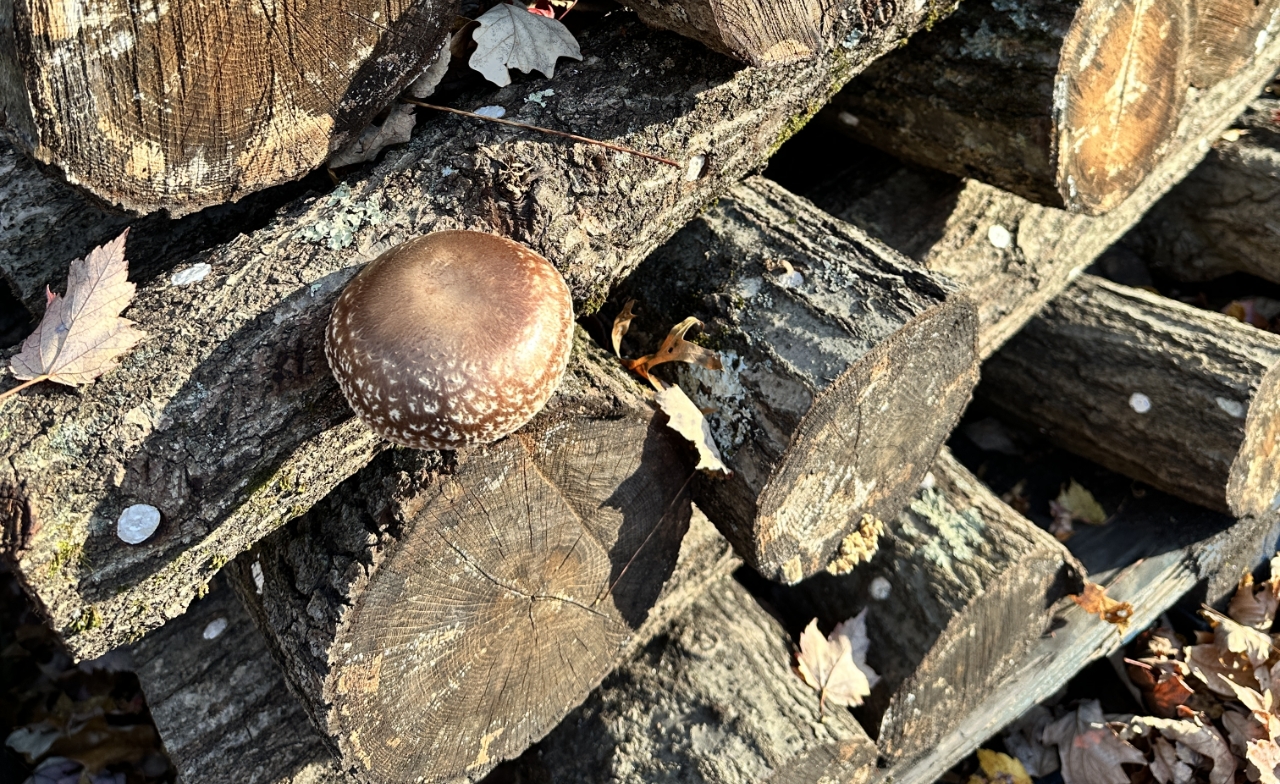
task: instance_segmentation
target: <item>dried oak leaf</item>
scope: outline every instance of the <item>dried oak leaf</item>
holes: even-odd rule
[[[972,775],[966,784],[1032,784],[1031,779],[1021,762],[1017,758],[998,752],[986,749],[978,749],[977,754],[978,760],[982,773]]]
[[[1081,704],[1077,710],[1062,717],[1044,729],[1043,742],[1058,746],[1064,784],[1129,784],[1130,778],[1121,766],[1125,764],[1146,764],[1145,756],[1137,749],[1124,740],[1105,722],[1100,704],[1096,699]]]
[[[1270,636],[1248,626],[1238,623],[1229,617],[1206,606],[1200,612],[1214,627],[1214,643],[1224,652],[1230,652],[1244,656],[1253,669],[1264,665],[1272,654],[1272,642]]]
[[[1090,492],[1072,478],[1067,487],[1063,488],[1057,498],[1050,502],[1050,510],[1056,527],[1064,531],[1071,531],[1071,521],[1077,521],[1092,525],[1103,525],[1107,519],[1105,511]]]
[[[694,325],[701,326],[702,322],[690,316],[672,328],[656,352],[634,360],[623,360],[624,366],[645,378],[650,378],[649,371],[658,365],[674,361],[696,364],[711,370],[719,370],[723,367],[718,353],[683,339],[685,335]]]
[[[561,56],[582,60],[579,45],[570,31],[560,21],[530,11],[522,6],[500,3],[476,19],[478,27],[472,35],[477,47],[467,63],[491,82],[500,87],[510,84],[509,68],[514,68],[525,73],[538,70],[548,78],[553,78],[556,60]]]
[[[1227,743],[1213,726],[1198,719],[1167,719],[1151,717],[1135,717],[1130,723],[1131,729],[1142,734],[1149,730],[1157,731],[1163,738],[1185,746],[1211,760],[1213,765],[1209,775],[1209,784],[1232,784],[1237,765],[1236,760]]]
[[[797,656],[797,669],[804,682],[819,693],[820,712],[824,711],[826,702],[844,706],[858,706],[870,692],[874,677],[878,681],[878,676],[865,665],[866,642],[865,611],[838,626],[825,639],[818,630],[816,617],[803,631],[800,638],[800,650]],[[855,643],[863,659],[862,667],[855,659]],[[861,627],[861,641],[856,638]]]
[[[1269,631],[1274,621],[1280,598],[1280,583],[1277,579],[1280,565],[1280,555],[1272,559],[1272,577],[1255,591],[1252,574],[1248,572],[1244,574],[1228,607],[1227,614],[1238,623],[1264,632]]]
[[[48,380],[67,385],[76,386],[87,384],[115,367],[117,358],[138,343],[146,334],[134,327],[133,322],[118,316],[134,297],[135,285],[127,280],[128,265],[124,255],[127,228],[118,238],[88,253],[85,258],[71,263],[66,296],[49,293],[46,311],[39,325],[23,344],[21,352],[11,359],[10,370],[16,378],[29,381]]]
[[[1106,622],[1117,625],[1122,630],[1126,628],[1133,613],[1133,609],[1130,603],[1117,601],[1106,596],[1105,588],[1092,582],[1085,582],[1083,594],[1071,596],[1072,600],[1087,612],[1094,614]]]
[[[632,307],[636,304],[636,300],[632,299],[627,301],[622,310],[615,318],[612,330],[612,344],[615,352],[615,356],[621,358],[620,349],[621,340],[629,330],[630,323],[636,317]]]
[[[668,417],[668,426],[684,437],[695,446],[699,458],[696,469],[729,477],[733,472],[725,463],[716,445],[709,425],[702,411],[698,409],[679,386],[671,385],[660,390],[655,396],[655,401],[659,407]]]

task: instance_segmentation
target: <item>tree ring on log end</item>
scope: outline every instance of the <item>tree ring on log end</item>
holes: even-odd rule
[[[755,568],[768,578],[792,584],[825,567],[851,523],[868,514],[883,520],[892,519],[922,480],[965,407],[978,380],[976,344],[977,318],[971,301],[958,294],[918,317],[857,361],[817,397],[796,430],[787,450],[758,500],[759,539],[751,556]]]
[[[1102,214],[1116,206],[1132,193],[1155,166],[1176,131],[1187,89],[1186,62],[1190,32],[1186,0],[1085,0],[1065,38],[1054,91],[1055,114],[1058,127],[1056,156],[1057,186],[1066,206],[1090,214]]]
[[[1268,371],[1259,385],[1247,415],[1244,438],[1230,471],[1226,497],[1231,501],[1232,513],[1237,516],[1260,515],[1280,509],[1280,363]]]
[[[559,423],[513,437],[467,457],[453,475],[441,477],[403,504],[404,531],[377,564],[336,631],[324,693],[330,728],[346,761],[363,765],[367,780],[441,782],[480,776],[543,736],[600,682],[659,594],[674,565],[691,510],[682,486],[688,464],[649,416],[634,413],[613,420]]]

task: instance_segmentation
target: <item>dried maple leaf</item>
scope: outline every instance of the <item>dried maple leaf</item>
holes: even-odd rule
[[[802,633],[800,639],[800,650],[797,656],[797,670],[804,681],[819,693],[820,714],[824,711],[826,702],[844,706],[857,706],[870,694],[871,684],[867,675],[854,661],[852,643],[849,637],[835,630],[827,639],[819,633],[815,617]]]
[[[1091,582],[1085,582],[1083,594],[1071,596],[1072,600],[1087,612],[1094,614],[1108,623],[1115,624],[1122,630],[1126,628],[1133,613],[1133,609],[1130,603],[1117,601],[1107,596],[1103,587]]]
[[[1253,578],[1251,573],[1246,572],[1240,581],[1237,590],[1230,603],[1227,612],[1230,617],[1239,623],[1264,632],[1269,631],[1273,623],[1280,600],[1275,575],[1255,592]]]
[[[510,84],[509,68],[514,68],[525,73],[538,70],[548,78],[553,78],[556,60],[561,56],[582,60],[579,45],[570,31],[556,19],[530,12],[522,6],[500,3],[476,19],[478,27],[472,35],[477,47],[467,63],[491,82],[500,87]]]
[[[711,370],[721,370],[722,366],[719,356],[716,352],[685,340],[684,336],[692,326],[703,324],[698,319],[690,317],[673,327],[664,340],[657,351],[636,360],[623,360],[623,365],[645,378],[650,378],[649,371],[658,365],[674,361],[696,364]]]
[[[145,334],[119,315],[134,297],[135,285],[127,280],[128,263],[123,255],[128,229],[113,241],[91,251],[85,258],[71,263],[66,296],[49,293],[46,311],[35,331],[26,339],[19,354],[11,358],[10,369],[15,377],[28,382],[6,392],[1,398],[43,380],[74,386],[87,384],[115,367],[117,357],[135,345]]]
[[[1194,693],[1182,677],[1189,672],[1185,663],[1177,661],[1159,661],[1153,662],[1127,660],[1127,672],[1131,680],[1143,694],[1144,702],[1156,715],[1165,718],[1173,718],[1178,716],[1178,707],[1186,703]]]
[[[1021,762],[1017,759],[1002,753],[986,749],[978,749],[977,755],[982,774],[975,774],[970,777],[967,784],[1032,784],[1031,779]]]
[[[620,346],[622,338],[626,335],[629,330],[630,324],[635,316],[633,309],[636,301],[633,299],[626,302],[622,310],[615,318],[612,330],[612,344],[615,352],[615,356],[621,358],[620,351]]]
[[[663,387],[655,396],[655,401],[659,407],[668,417],[667,425],[692,443],[698,452],[699,460],[695,468],[729,477],[733,472],[725,463],[716,445],[709,425],[702,411],[697,408],[680,387],[672,385]]]
[[[1184,745],[1214,762],[1209,775],[1209,784],[1229,784],[1234,781],[1234,775],[1237,765],[1230,748],[1216,728],[1198,719],[1167,719],[1151,717],[1136,717],[1130,721],[1130,728],[1144,735],[1147,730],[1155,730],[1165,739]]]
[[[868,610],[864,608],[861,612],[837,625],[833,630],[831,636],[842,636],[849,642],[851,657],[858,668],[866,677],[869,688],[873,688],[880,680],[880,676],[866,663],[866,658],[870,645],[869,637],[866,628],[866,618]]]
[[[1206,606],[1200,612],[1214,627],[1214,643],[1224,652],[1230,652],[1244,656],[1253,669],[1264,665],[1270,657],[1272,650],[1272,641],[1268,635],[1255,629],[1236,622],[1229,617]]]
[[[1125,764],[1146,764],[1146,759],[1140,751],[1124,740],[1105,722],[1099,701],[1093,700],[1081,704],[1075,712],[1067,714],[1044,729],[1043,742],[1058,746],[1064,784],[1129,784],[1130,779],[1121,766]]]

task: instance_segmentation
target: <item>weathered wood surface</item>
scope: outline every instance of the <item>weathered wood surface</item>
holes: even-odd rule
[[[1218,138],[1204,162],[1157,204],[1125,238],[1124,244],[1139,253],[1151,268],[1181,280],[1200,281],[1240,271],[1280,283],[1280,98],[1269,92],[1253,102],[1235,124],[1236,139]]]
[[[443,463],[436,453],[393,449],[343,485],[290,528],[263,541],[237,573],[237,582],[318,727],[322,727],[343,760],[372,782],[475,780],[546,733],[599,683],[641,628],[675,566],[690,514],[688,482],[692,475],[691,447],[667,428],[614,357],[580,345],[565,381],[551,404],[528,428],[490,447],[459,453],[456,464]]]
[[[730,576],[714,584],[676,620],[667,633],[653,640],[607,679],[595,693],[540,744],[501,772],[505,781],[607,781],[631,784],[660,784],[693,781],[721,784],[834,782],[856,784],[869,780],[875,769],[875,747],[849,711],[831,706],[821,721],[817,696],[791,669],[794,649],[789,634]]]
[[[157,730],[183,784],[340,784],[351,780],[339,767],[295,696],[289,691],[280,668],[273,661],[257,627],[225,580],[221,576],[211,582],[209,594],[191,604],[186,614],[127,648]]]
[[[1169,152],[1129,198],[1103,216],[1092,217],[1038,205],[984,183],[920,169],[883,158],[878,162],[861,147],[843,157],[825,152],[819,164],[840,172],[818,186],[794,189],[831,214],[856,225],[896,249],[956,281],[979,308],[979,354],[987,357],[1142,217],[1143,213],[1197,164],[1221,134],[1272,77],[1280,59],[1280,36],[1271,36],[1258,56],[1242,72],[1188,98]],[[831,123],[841,123],[834,107],[824,114]]]
[[[1190,83],[1194,87],[1203,89],[1235,74],[1245,65],[1268,35],[1273,35],[1280,24],[1280,4],[1273,0],[1192,0],[1194,22],[1190,53],[1188,57]]]
[[[638,300],[629,344],[646,353],[655,349],[671,326],[692,315],[706,324],[708,342],[720,352],[724,370],[667,365],[698,406],[717,409],[708,420],[733,476],[695,478],[695,500],[755,569],[768,578],[793,583],[825,568],[843,538],[858,526],[864,514],[891,518],[914,491],[967,404],[978,374],[972,305],[949,282],[763,178],[753,178],[736,187],[642,263],[620,287],[614,298]]]
[[[0,1],[0,130],[42,162],[59,167],[67,179],[109,203],[143,214],[162,209],[179,216],[299,177],[323,164],[330,154],[360,134],[369,121],[429,63],[444,42],[458,7],[456,0],[304,2],[277,6],[199,0],[135,3],[107,0],[88,9],[42,0]]]
[[[596,310],[610,287],[708,202],[766,159],[849,77],[924,23],[952,6],[948,1],[900,7],[889,24],[867,27],[856,6],[838,15],[821,56],[803,64],[769,69],[742,68],[679,37],[644,32],[625,16],[612,15],[579,37],[587,61],[560,70],[546,108],[523,100],[527,84],[460,100],[460,105],[505,104],[516,117],[679,157],[691,165],[676,169],[644,159],[451,117],[432,117],[411,143],[347,188],[285,208],[269,225],[209,252],[210,275],[190,286],[170,286],[167,277],[144,284],[127,315],[152,335],[114,371],[80,393],[34,387],[6,404],[0,484],[16,500],[5,505],[4,528],[35,524],[8,553],[76,656],[94,656],[180,614],[201,584],[237,553],[307,508],[370,459],[377,446],[370,434],[352,421],[322,358],[321,329],[336,291],[358,266],[394,244],[432,229],[469,228],[495,231],[524,242],[557,264],[583,312]],[[151,503],[166,517],[160,532],[144,545],[129,548],[113,537],[120,511],[134,502]],[[840,46],[855,28],[876,31]]]
[[[1242,516],[1280,510],[1280,337],[1228,317],[1089,275],[1082,275],[984,364],[979,396],[1005,416],[1035,428],[1069,450],[1153,486],[1209,508]]]
[[[712,49],[757,67],[767,67],[798,62],[817,56],[824,44],[823,28],[832,25],[831,14],[838,13],[838,5],[828,0],[780,0],[771,4],[751,0],[635,0],[628,4],[645,23],[653,27],[672,31],[698,41]],[[877,12],[864,17],[873,28],[884,24],[892,18],[892,13]]]
[[[1189,0],[1157,0],[1142,3],[1120,0],[972,0],[930,32],[874,65],[834,101],[849,134],[913,162],[987,182],[1041,204],[1097,215],[1114,208],[1130,195],[1170,149],[1187,92],[1187,59],[1192,20]]]

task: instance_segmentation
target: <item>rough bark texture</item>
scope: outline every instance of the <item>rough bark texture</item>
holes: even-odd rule
[[[278,6],[197,0],[132,3],[122,0],[105,0],[82,10],[46,0],[7,0],[0,10],[13,45],[0,69],[0,129],[42,162],[58,166],[69,180],[110,203],[141,214],[163,209],[180,216],[304,175],[355,136],[437,53],[457,10],[454,0],[295,2]]]
[[[1213,143],[1271,78],[1280,60],[1280,36],[1272,36],[1257,57],[1240,73],[1190,97],[1178,125],[1171,150],[1129,198],[1103,216],[1093,217],[1040,206],[984,183],[969,181],[886,161],[881,169],[863,149],[850,152],[843,173],[818,186],[797,190],[827,212],[849,222],[957,282],[979,307],[979,354],[987,357],[1068,284],[1072,276],[1085,268],[1138,221],[1142,214],[1200,161]],[[828,153],[820,165],[836,167]],[[839,124],[838,112],[830,110],[829,120]]]
[[[453,466],[434,453],[393,450],[347,482],[296,524],[259,545],[255,564],[242,567],[239,582],[313,717],[339,751],[343,763],[371,782],[475,780],[546,733],[602,679],[645,619],[673,568],[690,517],[687,483],[692,473],[689,447],[661,423],[615,358],[580,345],[570,372],[552,404],[528,427],[491,447],[460,452]]]
[[[766,3],[749,0],[634,0],[628,4],[647,25],[675,32],[698,41],[712,49],[758,67],[766,67],[797,62],[816,56],[824,43],[823,29],[832,25],[831,13],[838,13],[834,0],[782,0]],[[894,14],[891,6],[886,12],[867,18],[872,25],[884,25]]]
[[[1152,268],[1182,280],[1198,281],[1242,271],[1280,283],[1280,100],[1269,94],[1252,103],[1234,127],[1243,133],[1233,140],[1218,139],[1205,161],[1158,203],[1124,239],[1124,244],[1139,253]]]
[[[663,784],[681,782],[719,784],[839,782],[852,784],[867,781],[874,772],[875,748],[848,710],[829,707],[821,722],[817,696],[791,669],[794,648],[788,634],[732,576],[715,582],[673,625],[612,674],[587,702],[536,747],[506,769],[507,780]]]
[[[1043,204],[1096,215],[1118,206],[1169,151],[1186,95],[1186,62],[1191,20],[1187,0],[1014,0],[976,0],[962,4],[957,12],[931,32],[874,65],[834,102],[847,119],[844,126],[853,136],[914,162],[985,181]]]
[[[1188,60],[1191,86],[1198,88],[1208,87],[1239,72],[1280,24],[1280,4],[1273,0],[1192,0],[1194,28]]]
[[[357,266],[394,244],[432,229],[469,228],[494,231],[524,242],[557,264],[583,312],[595,311],[610,287],[708,202],[762,162],[856,71],[952,4],[933,2],[901,8],[886,27],[867,26],[856,7],[838,15],[828,43],[821,56],[803,64],[772,69],[745,69],[676,36],[649,34],[616,14],[579,36],[587,61],[560,70],[545,107],[525,100],[527,82],[460,100],[461,105],[507,104],[515,117],[682,158],[705,154],[700,166],[674,168],[640,158],[453,117],[432,116],[412,142],[351,185],[287,208],[268,225],[205,256],[212,272],[195,285],[171,286],[167,277],[143,285],[127,315],[152,335],[114,371],[81,392],[35,387],[7,403],[1,441],[0,483],[15,500],[2,520],[6,529],[39,523],[22,548],[6,549],[76,656],[95,656],[176,616],[221,564],[305,509],[370,459],[376,445],[369,434],[353,423],[323,360],[320,336],[332,297]],[[114,538],[114,522],[123,508],[140,501],[160,508],[167,522],[147,544],[130,548]]]
[[[699,407],[718,409],[708,419],[734,475],[728,479],[701,477],[695,481],[695,499],[755,569],[768,578],[793,583],[824,568],[843,538],[867,515],[891,518],[916,487],[968,402],[977,373],[972,305],[948,282],[764,179],[754,178],[735,188],[652,255],[620,287],[618,299],[636,298],[638,317],[632,323],[633,345],[652,352],[672,325],[691,315],[703,321],[725,367],[717,372],[690,365],[668,365]]]
[[[282,672],[271,658],[262,636],[234,593],[221,576],[211,583],[209,594],[193,603],[184,616],[127,648],[166,751],[183,784],[343,784],[351,779],[339,768],[295,696],[289,691]]]
[[[845,576],[821,575],[792,588],[777,590],[770,598],[793,626],[815,616],[826,629],[868,608],[868,633],[872,641],[867,662],[883,677],[864,706],[854,712],[876,738],[881,755],[893,762],[914,754],[964,726],[967,711],[1020,665],[1023,655],[1049,625],[1056,602],[1078,588],[1085,571],[1063,545],[1003,503],[944,449],[930,471],[931,478],[901,514],[887,522],[876,558]]]
[[[1280,337],[1221,314],[1206,311],[1096,277],[1082,275],[985,364],[978,395],[1008,416],[1038,429],[1063,446],[1105,466],[1206,507],[1242,516],[1280,510]]]

